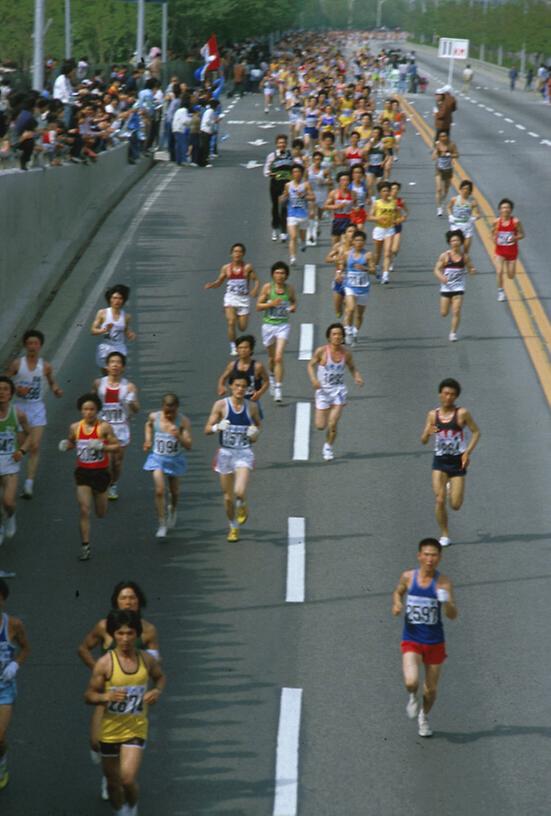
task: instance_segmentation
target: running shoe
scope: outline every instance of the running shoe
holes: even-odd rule
[[[16,518],[15,513],[6,518],[5,527],[5,535],[8,539],[13,537],[16,533],[17,528],[16,523]]]
[[[450,545],[451,541],[449,537],[445,536],[441,536],[439,539],[439,542],[442,547],[446,547]]]
[[[389,282],[389,273],[388,271],[384,271],[382,276],[381,283],[384,284],[388,284]]]
[[[454,342],[458,340],[458,338],[457,333],[453,332],[450,332],[449,335],[449,340],[450,342]]]
[[[278,234],[277,230],[272,230],[272,234],[271,237],[272,241],[277,241],[278,239]]]
[[[279,237],[281,242],[283,243],[287,241],[287,234],[283,232],[281,232]]]
[[[227,537],[227,541],[230,542],[237,542],[239,539],[239,528],[237,527],[230,527]]]
[[[88,544],[82,544],[81,547],[79,558],[80,561],[86,561],[90,560],[91,556],[90,545]]]
[[[291,256],[290,259],[290,266],[292,266],[296,265],[296,258],[295,256]]]
[[[25,479],[23,490],[20,496],[25,499],[32,499],[33,495],[33,479]]]
[[[322,454],[323,458],[325,461],[329,461],[334,459],[334,452],[332,447],[329,443],[325,443],[322,450]]]
[[[275,385],[274,388],[274,401],[278,403],[282,403],[282,390],[280,385]]]
[[[108,489],[108,500],[113,501],[118,500],[119,496],[118,495],[118,491],[117,484],[111,484]]]
[[[506,297],[505,293],[503,289],[498,289],[497,297],[497,301],[500,302],[504,302],[506,301]]]
[[[409,719],[414,719],[419,716],[420,705],[418,697],[414,694],[410,694],[408,702],[406,706],[406,712]]]
[[[158,528],[158,529],[155,536],[157,538],[166,538],[167,534],[167,527],[165,524],[161,524]]]
[[[242,502],[241,504],[237,505],[236,510],[236,520],[240,526],[245,524],[248,518],[248,508],[246,503]]]
[[[177,510],[169,506],[168,512],[167,525],[167,529],[172,529],[176,526],[177,518]]]
[[[418,717],[418,732],[419,736],[424,737],[430,737],[434,734],[430,727],[427,716],[421,708]]]
[[[440,217],[443,215],[443,211],[442,207],[438,207],[437,210],[437,216]]]
[[[231,342],[230,345],[230,356],[237,356],[237,351],[236,347],[235,342]]]

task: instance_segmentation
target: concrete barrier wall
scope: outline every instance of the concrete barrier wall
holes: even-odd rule
[[[137,165],[128,165],[126,144],[101,154],[94,165],[69,165],[51,168],[0,173],[0,360],[5,360],[23,330],[31,325],[37,314],[60,284],[71,265],[83,250],[94,231],[112,208],[124,195],[153,165],[152,159],[142,158]]]

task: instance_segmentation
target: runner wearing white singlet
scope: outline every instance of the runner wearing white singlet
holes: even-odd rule
[[[434,269],[434,275],[440,283],[440,313],[442,317],[447,317],[451,308],[452,312],[451,327],[448,339],[452,342],[457,341],[457,332],[460,321],[465,287],[466,273],[475,274],[476,270],[463,246],[464,242],[462,231],[457,229],[449,231],[446,236],[450,249],[440,255]]]
[[[64,393],[55,380],[52,365],[39,356],[45,339],[42,332],[33,329],[26,332],[23,337],[24,355],[12,361],[7,372],[15,384],[15,406],[26,415],[30,430],[29,460],[22,494],[23,498],[29,499],[33,497],[34,482],[38,466],[41,440],[47,422],[44,398],[46,380],[55,397],[60,398]]]
[[[326,331],[327,344],[317,348],[308,364],[308,372],[312,385],[315,389],[315,423],[317,430],[326,430],[326,439],[322,452],[323,460],[328,461],[334,458],[333,446],[337,433],[337,426],[347,399],[347,390],[344,379],[346,367],[350,371],[357,385],[362,386],[364,381],[361,375],[356,369],[351,352],[344,347],[344,327],[339,323],[332,323]]]
[[[470,248],[476,220],[480,217],[478,207],[476,201],[472,199],[473,185],[471,181],[467,180],[463,180],[460,185],[459,191],[459,195],[452,197],[448,203],[447,208],[450,230],[461,230],[464,237],[464,248],[467,253]]]
[[[130,415],[139,412],[138,392],[135,385],[127,380],[124,376],[126,361],[123,355],[118,352],[111,352],[106,359],[107,376],[94,381],[93,390],[98,393],[103,405],[99,417],[110,424],[120,444],[120,448],[110,454],[110,463],[111,483],[108,489],[108,500],[118,500],[118,483],[121,473],[124,453],[130,442],[130,427],[129,423]]]
[[[309,183],[314,195],[313,208],[314,217],[309,220],[307,236],[307,241],[310,245],[315,246],[320,233],[320,229],[319,225],[323,214],[323,208],[327,197],[328,191],[332,185],[332,181],[330,173],[328,169],[322,165],[323,159],[323,153],[317,149],[312,156],[312,163],[307,172]]]
[[[96,354],[96,363],[105,373],[105,359],[110,352],[117,351],[128,357],[127,340],[133,341],[137,336],[130,328],[131,316],[124,311],[123,307],[128,299],[130,292],[129,287],[121,284],[117,284],[106,291],[104,296],[109,306],[105,309],[100,309],[95,316],[91,329],[92,336],[102,336],[102,341],[98,346]]]
[[[0,510],[0,545],[4,540],[4,535],[8,538],[12,538],[16,532],[16,519],[15,514],[18,476],[21,460],[28,450],[29,442],[29,428],[26,416],[22,411],[16,408],[12,401],[15,391],[14,382],[7,376],[0,376],[0,491],[2,495],[2,506]]]

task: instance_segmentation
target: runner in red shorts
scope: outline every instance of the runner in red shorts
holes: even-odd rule
[[[403,571],[392,597],[392,612],[396,617],[404,611],[403,599],[406,595],[405,617],[403,635],[401,646],[404,681],[409,694],[406,712],[410,719],[418,718],[418,732],[421,737],[431,737],[432,733],[427,716],[435,701],[442,664],[446,658],[444,631],[442,621],[442,608],[449,619],[456,619],[458,612],[455,602],[451,581],[436,570],[441,558],[441,545],[437,539],[425,538],[418,544],[418,556],[419,568]],[[422,703],[421,705],[418,696],[420,668],[422,661],[425,669]]]
[[[508,278],[513,279],[516,273],[516,261],[518,257],[518,241],[525,237],[524,229],[519,219],[512,215],[514,204],[510,199],[503,198],[498,205],[499,216],[492,225],[492,231],[495,244],[495,256],[498,292],[497,299],[500,303],[507,300],[503,286],[505,271]]]

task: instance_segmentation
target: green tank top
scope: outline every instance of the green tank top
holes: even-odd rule
[[[287,288],[286,286],[284,293],[277,293],[275,290],[275,284],[271,283],[270,294],[269,301],[278,298],[284,301],[277,306],[265,310],[264,315],[263,322],[272,325],[280,325],[289,322],[289,310],[290,300]]]
[[[0,456],[11,458],[12,454],[18,450],[17,434],[22,431],[16,412],[15,406],[11,403],[8,412],[5,418],[0,420]]]

